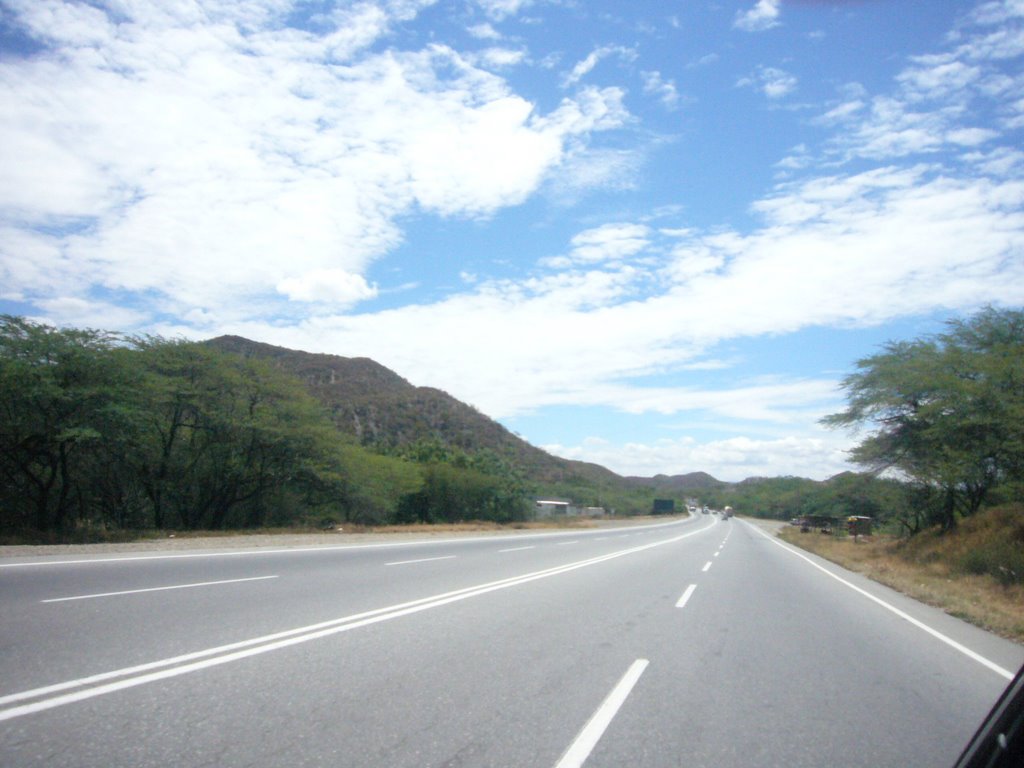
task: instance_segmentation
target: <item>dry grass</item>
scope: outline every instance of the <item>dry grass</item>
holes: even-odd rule
[[[852,537],[835,537],[812,532],[803,534],[797,527],[787,527],[780,531],[781,538],[838,564],[997,634],[1024,644],[1024,583],[1008,583],[1007,578],[979,572],[978,562],[988,562],[990,551],[1005,551],[1008,534],[1005,520],[979,521],[949,536],[926,532],[909,541],[886,536],[861,537],[856,543]],[[990,565],[999,575],[1004,567],[1000,561]],[[1019,522],[1014,512],[1012,524]]]

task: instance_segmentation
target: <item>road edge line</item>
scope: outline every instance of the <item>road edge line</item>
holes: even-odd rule
[[[966,656],[1008,680],[1014,679],[1015,674],[912,616],[907,613],[829,570],[806,555],[779,541],[757,526],[747,523],[751,528],[759,533],[772,543],[800,558],[837,581],[872,601]]]

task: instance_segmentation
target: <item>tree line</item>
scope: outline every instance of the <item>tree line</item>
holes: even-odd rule
[[[538,485],[514,459],[488,449],[466,450],[427,433],[411,441],[366,446],[336,427],[325,408],[300,381],[263,360],[219,350],[202,343],[84,329],[58,329],[15,316],[0,316],[0,534],[30,537],[84,530],[207,529],[326,525],[336,522],[377,523],[444,522],[477,518],[509,523],[530,516],[530,491],[541,491],[629,514],[648,512],[663,489],[576,477]],[[985,506],[1024,499],[1024,311],[987,309],[970,318],[951,321],[946,332],[915,340],[888,343],[879,353],[858,361],[843,382],[848,407],[822,420],[829,426],[866,432],[851,454],[865,472],[844,474],[822,484],[799,478],[768,478],[687,491],[713,507],[733,506],[739,513],[784,518],[807,514],[835,516],[861,514],[892,522],[908,535],[935,524],[947,530]]]
[[[932,526],[947,531],[984,508],[1024,502],[1024,311],[989,307],[968,318],[950,320],[944,332],[909,341],[890,342],[878,353],[856,361],[854,372],[842,379],[847,408],[822,420],[829,427],[855,430],[862,436],[850,456],[864,471],[845,473],[822,483],[795,477],[762,478],[692,490],[691,495],[716,508],[729,504],[743,514],[781,519],[810,515],[836,517],[865,514],[910,536]]]
[[[302,525],[345,521],[371,523],[489,519],[505,521],[524,518],[529,510],[524,479],[495,455],[472,456],[440,447],[384,456],[366,449],[335,428],[323,408],[296,379],[262,361],[218,351],[200,343],[85,329],[58,329],[15,316],[0,316],[0,532],[39,535],[77,530],[212,529]]]
[[[872,473],[897,475],[909,484],[912,500],[902,522],[911,534],[933,524],[947,531],[956,527],[958,520],[976,514],[983,506],[1024,500],[1024,311],[989,307],[969,318],[949,321],[945,332],[910,341],[889,342],[881,352],[856,362],[856,371],[842,380],[847,397],[847,408],[822,420],[828,426],[869,431],[851,453],[854,461]]]

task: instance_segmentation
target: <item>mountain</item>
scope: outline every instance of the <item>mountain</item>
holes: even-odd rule
[[[260,359],[302,380],[310,393],[322,403],[336,427],[372,450],[395,451],[421,443],[439,444],[469,452],[490,450],[520,470],[534,492],[570,498],[580,505],[610,508],[625,514],[649,514],[655,498],[696,499],[717,509],[729,505],[745,514],[786,519],[798,513],[820,513],[876,514],[872,508],[885,509],[897,503],[895,493],[883,480],[847,473],[823,482],[793,477],[752,477],[737,483],[720,481],[704,472],[648,477],[623,477],[599,465],[559,458],[529,444],[490,418],[439,389],[416,386],[389,369],[368,358],[354,358],[292,350],[234,336],[221,336],[205,343],[219,351]]]
[[[672,492],[683,494],[695,490],[722,489],[730,484],[718,480],[706,472],[694,472],[681,475],[671,475],[659,474],[649,478],[632,476],[626,477],[626,481],[635,486],[649,487],[659,491]]]
[[[396,373],[368,358],[352,358],[287,349],[235,336],[221,336],[205,342],[210,346],[225,352],[264,360],[303,381],[311,394],[325,406],[337,428],[353,436],[364,445],[392,450],[421,441],[436,442],[470,452],[488,448],[520,467],[530,476],[544,482],[582,481],[603,484],[619,484],[625,482],[620,476],[598,465],[555,457],[523,440],[480,412],[439,389],[414,386]]]

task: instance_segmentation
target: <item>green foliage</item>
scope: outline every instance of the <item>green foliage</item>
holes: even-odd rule
[[[509,461],[493,451],[484,449],[471,453],[436,440],[421,439],[394,450],[407,460],[417,462],[422,468],[422,486],[400,499],[395,520],[402,523],[423,522],[457,522],[474,519],[508,522],[524,520],[530,511],[527,502],[528,488],[521,470]]]
[[[271,359],[222,351],[210,345],[151,337],[128,338],[98,331],[55,329],[12,316],[0,318],[0,528],[6,536],[57,534],[66,540],[124,529],[211,529],[280,526],[327,521],[388,523],[403,516],[427,520],[487,519],[505,521],[525,519],[527,488],[522,471],[508,457],[488,449],[468,451],[437,440],[421,439],[384,456],[367,449],[337,427],[309,387]]]
[[[154,527],[221,529],[227,527],[256,527],[283,522],[280,510],[295,507],[297,498],[325,492],[340,443],[320,408],[296,381],[262,362],[219,353],[195,343],[146,339],[137,341],[137,362],[145,372],[147,403],[137,437],[138,445],[133,465],[152,508]]]
[[[393,522],[404,498],[419,491],[423,486],[422,470],[414,463],[398,458],[376,454],[354,444],[342,446],[339,452],[339,474],[341,493],[337,500],[343,520],[361,524],[379,524]]]
[[[992,491],[1003,484],[1019,488],[1024,478],[1024,312],[988,309],[967,320],[950,322],[948,331],[933,338],[888,344],[883,353],[858,361],[857,372],[843,379],[849,405],[845,411],[825,418],[822,422],[833,427],[868,427],[875,430],[853,450],[854,461],[876,472],[894,468],[928,490],[922,497],[924,516],[948,529],[956,525],[957,517],[974,515]]]
[[[740,515],[783,520],[804,516],[843,518],[853,515],[870,516],[881,524],[899,528],[910,507],[910,495],[914,489],[906,483],[869,474],[843,473],[825,481],[815,481],[798,477],[754,478],[732,485],[723,485],[705,490],[694,489],[691,495],[715,508],[731,505]]]
[[[133,388],[134,377],[115,348],[116,336],[94,330],[56,330],[4,315],[0,319],[0,507],[0,524],[3,528],[44,530],[65,527],[88,519],[94,507],[110,505],[110,494],[117,494],[116,464],[123,458],[124,443],[111,438],[131,422],[131,411],[122,404]]]

